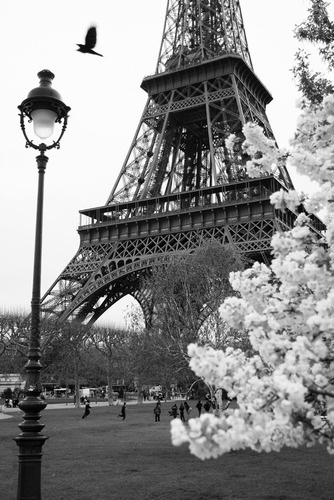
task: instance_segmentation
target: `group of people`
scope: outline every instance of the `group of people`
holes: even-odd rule
[[[185,413],[188,417],[192,409],[187,401],[181,402],[179,408],[175,402],[168,414],[174,418],[180,417],[181,421],[186,422]],[[204,408],[205,412],[209,412],[211,408],[215,409],[216,405],[216,401],[211,399],[207,396],[204,403],[199,399],[196,405],[196,408],[198,412],[198,416],[200,417],[202,412],[202,408]],[[161,402],[162,401],[158,400],[153,410],[155,417],[155,422],[160,422],[161,410]],[[82,417],[83,419],[87,417],[90,413],[91,406],[89,400],[86,396],[83,402],[85,406],[85,411]],[[124,402],[121,408],[120,413],[117,417],[122,417],[122,420],[125,420],[126,416],[126,402]]]
[[[206,397],[204,403],[199,399],[196,405],[196,407],[198,411],[198,415],[200,418],[202,411],[203,408],[204,410],[204,411],[208,413],[212,407],[214,410],[216,407],[216,402],[208,397]]]
[[[178,418],[177,417],[179,414],[180,416],[181,421],[185,422],[185,412],[188,416],[189,415],[191,410],[192,409],[187,401],[183,402],[181,402],[179,408],[178,408],[176,403],[174,403],[174,404],[168,414],[174,418]]]
[[[189,405],[188,401],[183,401],[185,402],[181,402],[179,408],[175,402],[172,407],[169,411],[168,414],[174,418],[180,417],[181,421],[186,422],[186,416],[189,416],[190,412],[192,409]],[[207,395],[203,404],[200,398],[196,404],[196,408],[198,412],[198,415],[200,418],[203,408],[205,412],[209,413],[211,408],[216,409],[216,402],[215,398],[211,398]],[[158,402],[155,407],[153,411],[155,415],[155,422],[160,421],[161,407],[160,401]]]
[[[12,407],[15,408],[18,406],[19,400],[17,397],[12,398],[14,399],[10,398],[6,398],[5,401],[5,407],[10,408]]]
[[[85,409],[82,419],[86,418],[89,416],[91,407],[90,404],[89,400],[86,396],[83,401],[84,406],[85,404]],[[126,402],[124,402],[121,408],[121,411],[119,415],[117,416],[122,417],[122,420],[125,420],[126,416]]]
[[[164,394],[161,392],[153,391],[149,391],[143,390],[142,389],[141,394],[143,401],[147,401],[154,400],[162,401],[164,397]]]

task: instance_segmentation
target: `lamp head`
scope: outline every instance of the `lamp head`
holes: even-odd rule
[[[18,108],[21,113],[21,126],[27,141],[27,145],[35,147],[25,134],[24,118],[28,117],[29,121],[33,121],[34,132],[38,138],[44,140],[53,135],[55,123],[60,123],[64,120],[63,130],[58,140],[55,144],[47,149],[55,146],[59,147],[59,141],[63,134],[66,127],[67,119],[70,108],[64,104],[59,93],[52,86],[52,81],[55,75],[50,70],[42,70],[37,75],[40,79],[39,86],[30,91],[27,97]]]

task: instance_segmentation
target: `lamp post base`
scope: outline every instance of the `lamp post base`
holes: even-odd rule
[[[23,401],[19,403],[19,408],[25,412],[24,420],[19,426],[22,432],[18,437],[14,438],[19,448],[19,466],[18,483],[17,500],[41,500],[41,474],[42,448],[48,437],[43,435],[41,432],[45,425],[39,422],[41,416],[39,412],[43,410],[47,405],[42,399],[35,395],[28,395]]]

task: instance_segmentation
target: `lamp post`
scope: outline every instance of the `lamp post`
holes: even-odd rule
[[[59,93],[52,88],[53,73],[48,70],[44,70],[38,73],[40,80],[40,86],[30,91],[27,98],[18,107],[20,111],[20,123],[26,142],[26,146],[38,150],[39,154],[36,158],[38,170],[38,184],[33,281],[31,307],[31,329],[28,356],[28,361],[25,367],[26,372],[25,397],[18,405],[20,409],[24,411],[23,421],[19,426],[21,433],[15,440],[19,448],[19,466],[17,500],[37,500],[41,498],[41,471],[42,447],[47,438],[41,432],[45,425],[40,422],[40,412],[46,407],[46,403],[41,398],[42,386],[40,380],[40,372],[42,368],[40,361],[41,356],[40,347],[40,307],[42,240],[44,178],[48,157],[44,154],[47,150],[60,147],[60,141],[66,129],[69,109],[62,101]],[[48,145],[43,141],[37,146],[28,136],[25,124],[25,119],[33,123],[34,134],[42,141],[53,137],[55,122],[62,126],[57,140]]]

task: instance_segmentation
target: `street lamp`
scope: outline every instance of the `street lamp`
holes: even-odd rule
[[[20,409],[24,411],[23,421],[19,426],[22,432],[15,440],[19,448],[19,467],[17,500],[37,500],[41,498],[41,471],[42,447],[47,438],[41,432],[44,427],[39,421],[41,417],[40,412],[46,407],[46,403],[41,398],[42,387],[40,380],[40,372],[42,368],[40,361],[41,356],[40,347],[40,306],[41,274],[42,240],[43,210],[44,182],[44,175],[48,158],[45,154],[47,150],[60,147],[60,141],[66,129],[69,109],[62,101],[59,93],[52,88],[53,73],[48,70],[44,70],[38,73],[40,80],[39,86],[30,91],[27,98],[18,107],[20,111],[20,123],[26,142],[26,146],[38,150],[39,154],[36,158],[38,170],[38,184],[33,281],[31,307],[31,330],[28,355],[28,361],[25,367],[26,371],[25,398],[18,405]],[[26,119],[33,124],[33,132],[41,142],[38,146],[28,136],[25,124]],[[57,139],[48,145],[44,141],[51,142],[57,122],[60,126],[60,131]]]

